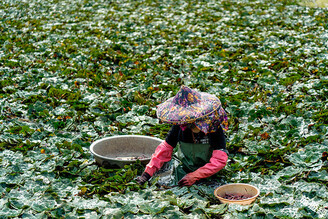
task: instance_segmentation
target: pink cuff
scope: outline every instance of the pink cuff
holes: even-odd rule
[[[152,156],[151,160],[146,166],[146,168],[144,172],[148,173],[151,176],[162,167],[164,163],[170,161],[172,157],[173,147],[169,145],[166,141],[164,141],[160,144],[159,144],[155,151],[155,152]]]
[[[206,164],[202,167],[193,172],[188,174],[189,175],[197,180],[209,177],[213,175],[225,167],[228,159],[228,155],[224,151],[218,150],[214,150],[210,159],[209,163]]]

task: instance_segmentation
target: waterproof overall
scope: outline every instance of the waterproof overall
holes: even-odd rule
[[[171,163],[172,169],[171,185],[176,185],[186,174],[194,171],[208,163],[212,155],[213,150],[209,144],[193,143],[188,143],[180,142],[177,146],[177,150],[172,157]]]

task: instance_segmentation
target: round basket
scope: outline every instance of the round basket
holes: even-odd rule
[[[223,185],[219,187],[214,190],[214,195],[219,199],[221,203],[226,204],[224,203],[233,204],[248,205],[254,202],[259,195],[260,193],[259,189],[252,185],[241,183],[232,183],[234,184],[229,184]],[[243,199],[239,200],[232,200],[224,198],[227,194],[238,194],[250,197],[250,198]]]
[[[157,147],[163,140],[154,137],[137,135],[121,135],[117,136],[107,137],[96,141],[91,144],[90,150],[98,164],[106,168],[121,168],[138,160],[140,160],[142,164],[147,164],[150,160],[152,155],[155,151]]]

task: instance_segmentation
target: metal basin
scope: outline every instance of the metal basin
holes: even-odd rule
[[[121,168],[125,165],[131,164],[139,160],[145,165],[149,162],[152,155],[154,153],[156,148],[163,140],[153,137],[137,135],[123,135],[117,136],[107,137],[96,141],[91,144],[90,150],[98,164],[106,168]]]

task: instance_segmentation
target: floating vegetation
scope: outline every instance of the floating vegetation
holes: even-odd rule
[[[328,8],[328,1],[326,0],[304,0],[306,1],[301,1],[300,4],[304,6],[313,7]]]
[[[328,42],[327,9],[321,7],[324,1],[315,1],[313,7],[301,6],[298,1],[274,0],[161,1],[58,0],[1,0],[0,7],[0,165],[0,217],[107,218],[163,217],[218,218],[266,217],[279,218],[327,218],[328,196],[327,186],[328,118],[328,72]],[[230,126],[227,136],[227,146],[230,154],[227,166],[219,174],[192,187],[157,188],[155,179],[148,185],[139,186],[134,180],[144,168],[139,162],[121,169],[104,169],[96,164],[89,150],[90,144],[96,140],[112,135],[133,134],[154,136],[164,139],[170,125],[160,124],[156,116],[156,105],[174,95],[182,84],[219,96],[228,114]],[[247,206],[222,205],[213,195],[215,187],[225,184],[238,182],[256,185],[262,192],[253,205]]]

